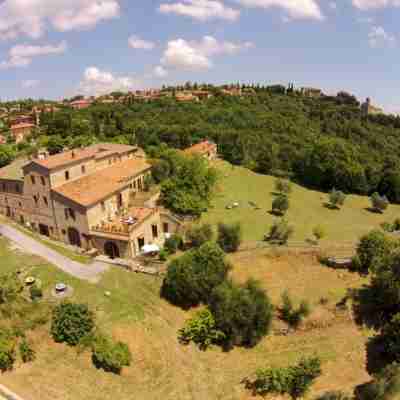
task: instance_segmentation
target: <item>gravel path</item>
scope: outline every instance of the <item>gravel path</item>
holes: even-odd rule
[[[77,278],[93,282],[97,282],[100,278],[101,274],[109,268],[109,265],[102,263],[96,261],[90,264],[82,264],[72,260],[51,249],[43,244],[31,238],[31,237],[8,225],[0,224],[0,233],[28,253],[38,255],[65,272]]]

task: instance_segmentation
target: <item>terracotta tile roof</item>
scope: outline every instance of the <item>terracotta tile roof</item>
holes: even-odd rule
[[[211,142],[207,141],[203,141],[188,148],[183,151],[187,154],[204,154],[211,150],[215,149],[215,144]]]
[[[92,174],[66,184],[52,190],[55,192],[71,200],[76,203],[86,207],[96,204],[115,192],[125,187],[128,180],[150,169],[152,166],[142,159],[131,159],[115,164],[111,167],[98,171]]]
[[[135,150],[135,147],[126,145],[118,144],[97,144],[81,149],[77,149],[65,152],[51,156],[45,159],[36,159],[32,161],[49,170],[54,169],[74,163],[77,161],[92,158],[100,158],[103,156],[115,154],[122,154],[131,151]]]

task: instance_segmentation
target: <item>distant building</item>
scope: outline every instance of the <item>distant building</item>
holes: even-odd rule
[[[365,102],[361,104],[361,114],[364,116],[370,115],[383,114],[384,112],[382,108],[376,107],[371,104],[371,102],[370,98],[367,98]]]
[[[217,155],[217,145],[213,142],[206,140],[192,146],[184,150],[184,153],[188,155],[199,155],[203,157],[208,160],[212,160],[216,159]]]
[[[184,91],[182,92],[176,92],[175,97],[175,99],[179,102],[186,102],[199,101],[199,98],[196,96],[191,92],[188,92]]]
[[[19,143],[25,140],[25,138],[29,136],[32,132],[35,127],[35,125],[31,123],[21,123],[13,125],[10,128],[11,134],[13,137],[16,143]]]
[[[306,87],[302,87],[300,90],[302,95],[308,97],[317,98],[322,96],[322,90],[318,88]]]
[[[77,100],[70,103],[69,104],[72,108],[76,110],[85,109],[91,106],[92,102],[91,100],[87,100],[83,99],[84,100]]]

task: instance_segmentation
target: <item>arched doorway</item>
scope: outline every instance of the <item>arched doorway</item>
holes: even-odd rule
[[[104,251],[106,255],[112,259],[119,258],[120,258],[120,252],[118,246],[113,242],[106,242],[104,246]]]
[[[74,246],[81,247],[81,240],[80,236],[79,231],[74,228],[68,228],[68,233],[69,243]]]

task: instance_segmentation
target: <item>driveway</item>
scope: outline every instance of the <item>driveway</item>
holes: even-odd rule
[[[54,265],[63,271],[77,278],[93,282],[97,282],[100,278],[102,273],[108,269],[109,265],[96,261],[90,264],[82,264],[72,260],[53,250],[18,230],[8,225],[0,224],[0,234],[7,238],[23,249],[28,253],[37,255]]]

